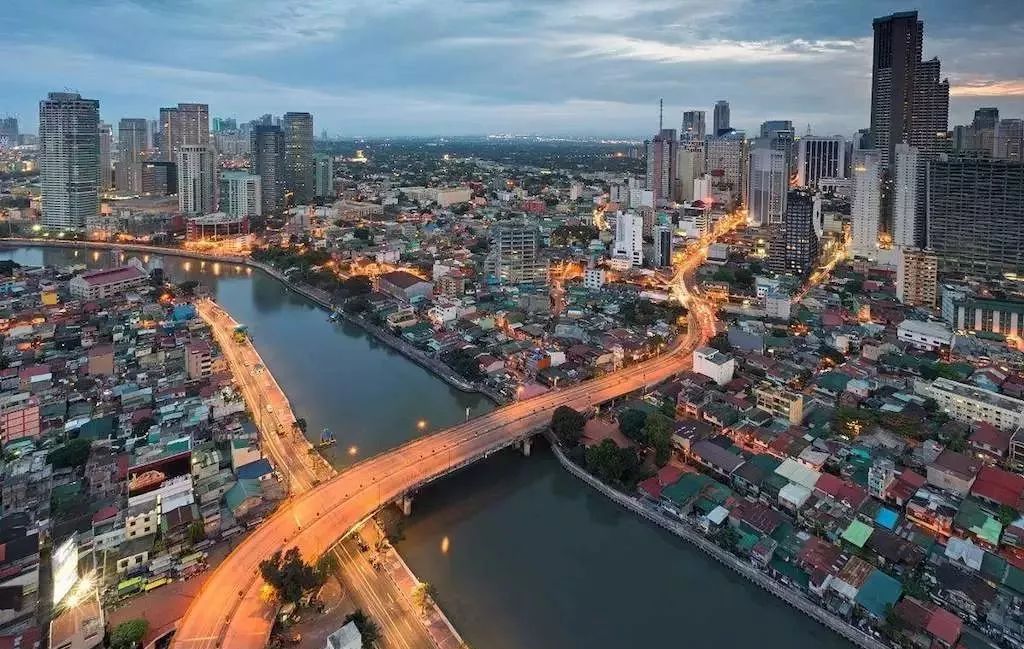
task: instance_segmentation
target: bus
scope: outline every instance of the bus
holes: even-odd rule
[[[149,581],[145,586],[144,590],[148,592],[167,584],[172,582],[172,579],[168,577],[161,577],[154,580]]]
[[[141,592],[147,583],[143,577],[135,577],[120,582],[117,586],[117,595],[120,597],[126,597]]]

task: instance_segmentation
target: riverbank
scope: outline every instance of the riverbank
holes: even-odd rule
[[[466,381],[445,364],[399,338],[363,319],[346,313],[336,308],[329,294],[317,288],[291,281],[276,268],[248,257],[215,255],[194,251],[136,244],[119,244],[104,242],[37,239],[0,238],[0,246],[11,247],[43,247],[76,248],[81,247],[105,250],[121,250],[147,254],[166,255],[212,262],[240,264],[263,271],[293,291],[308,299],[329,313],[340,313],[345,320],[361,328],[370,335],[391,347],[410,360],[431,372],[450,385],[463,392],[482,394],[495,403],[500,405],[508,401],[495,391]]]
[[[625,494],[605,484],[569,459],[554,439],[549,436],[551,448],[563,468],[614,502],[690,543],[705,554],[737,573],[749,582],[761,588],[862,649],[891,649],[887,644],[853,626],[796,592],[777,582],[753,566],[732,555],[683,523],[647,506],[637,498]]]

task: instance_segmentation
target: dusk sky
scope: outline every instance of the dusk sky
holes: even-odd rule
[[[4,0],[0,112],[19,116],[23,132],[37,131],[38,102],[48,91],[72,89],[100,101],[102,119],[115,123],[120,117],[156,118],[158,106],[187,102],[208,102],[211,115],[244,119],[292,110],[313,112],[316,130],[339,136],[474,134],[506,132],[551,134],[643,136],[656,130],[658,97],[665,99],[667,125],[677,128],[683,109],[711,110],[716,99],[730,100],[734,127],[753,130],[765,119],[792,119],[798,132],[849,134],[868,124],[872,17],[917,8],[925,24],[925,57],[938,56],[951,85],[950,125],[968,122],[976,106],[997,106],[1005,117],[1024,116],[1024,18],[1020,0],[919,0],[919,4],[866,0]]]

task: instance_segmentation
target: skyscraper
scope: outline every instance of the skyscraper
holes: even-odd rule
[[[1024,162],[977,159],[935,160],[927,162],[927,244],[938,255],[942,267],[986,273],[1009,271],[1018,272],[1024,267]]]
[[[851,209],[853,253],[860,256],[873,258],[877,255],[881,217],[881,183],[882,179],[881,152],[874,150],[860,150],[854,152],[853,177],[853,198]]]
[[[820,179],[825,178],[846,178],[846,144],[844,136],[806,136],[801,138],[798,143],[797,185],[816,188]]]
[[[180,103],[175,107],[166,107],[160,108],[160,147],[161,159],[172,161],[176,161],[179,148],[183,146],[208,146],[210,142],[209,119],[209,110],[207,104],[188,103]]]
[[[286,190],[292,193],[293,204],[305,204],[312,200],[315,190],[315,178],[313,144],[313,119],[311,113],[299,112],[287,112],[282,121],[284,133],[285,153],[285,182]]]
[[[689,142],[695,146],[680,146],[676,152],[676,160],[674,168],[675,177],[673,182],[675,195],[671,198],[679,202],[687,202],[695,200],[694,189],[694,180],[703,175],[705,155],[703,151],[703,141],[693,140]]]
[[[484,271],[487,276],[494,278],[503,285],[518,285],[525,284],[542,285],[546,283],[548,270],[546,261],[540,253],[541,235],[538,227],[534,224],[522,221],[506,221],[494,226],[491,232],[491,244],[484,262]]]
[[[922,214],[925,201],[925,194],[921,186],[924,175],[918,148],[902,143],[895,147],[896,163],[893,178],[893,245],[897,247],[912,248],[923,246],[925,242],[921,240],[918,224],[924,225]]]
[[[220,174],[220,199],[219,210],[231,216],[240,217],[260,216],[262,212],[260,177],[243,171],[225,171]]]
[[[999,109],[996,107],[981,107],[975,110],[972,126],[976,129],[995,129],[999,119]]]
[[[144,118],[121,118],[118,127],[118,158],[115,177],[118,194],[127,195],[137,195],[143,193],[142,174],[143,153],[146,148],[146,133],[147,123]]]
[[[662,129],[653,139],[647,142],[647,159],[646,186],[653,194],[655,205],[663,205],[675,198],[675,190],[676,176],[675,172],[677,144],[676,133],[675,129]]]
[[[111,152],[113,144],[113,130],[111,125],[102,121],[99,125],[100,161],[99,165],[100,179],[100,191],[109,191],[113,183],[112,173]]]
[[[713,117],[714,135],[719,136],[724,135],[731,130],[730,125],[730,106],[727,100],[718,100],[715,105]]]
[[[948,125],[948,82],[940,79],[940,65],[938,59],[922,62],[923,22],[919,21],[915,10],[878,18],[873,21],[874,40],[872,74],[871,115],[871,131],[874,148],[878,150],[883,169],[889,169],[893,161],[896,143],[906,142],[916,147],[927,158],[942,152],[946,144],[944,140]]]
[[[39,158],[43,224],[46,228],[84,230],[88,221],[97,217],[99,212],[100,158],[99,127],[99,104],[98,100],[84,99],[77,93],[53,92],[39,104]]]
[[[1024,160],[1024,120],[1016,118],[1001,119],[996,126],[993,147],[993,158],[1019,162]]]
[[[209,146],[197,145],[183,145],[178,148],[177,159],[177,175],[179,211],[188,215],[199,216],[212,213],[216,210],[215,197],[215,166],[213,149]]]
[[[666,267],[672,265],[672,227],[668,225],[658,225],[654,227],[654,256],[653,265],[657,267]]]
[[[818,257],[820,249],[819,238],[822,234],[821,215],[821,201],[819,195],[812,190],[802,188],[788,191],[785,212],[770,248],[769,261],[772,268],[778,272],[789,272],[800,275],[806,275],[811,271]]]
[[[612,259],[624,267],[639,267],[643,265],[643,216],[632,212],[620,213],[616,217],[615,235],[612,248]]]
[[[899,247],[897,251],[897,265],[896,297],[904,304],[915,306],[923,305],[930,306],[935,306],[937,294],[937,257],[933,252],[912,248],[905,248]]]
[[[333,198],[336,194],[334,183],[334,171],[333,156],[324,154],[316,155],[316,177],[315,196],[322,198]]]
[[[731,193],[734,198],[739,198],[743,195],[746,141],[742,133],[731,132],[720,136],[706,139],[706,172],[722,171],[721,181],[729,184],[733,187]]]
[[[783,151],[767,148],[756,148],[750,152],[748,170],[748,187],[746,203],[748,208],[748,222],[755,226],[774,225],[780,223],[786,208],[788,183],[787,179],[786,158]]]
[[[0,149],[10,148],[18,145],[19,139],[19,129],[17,117],[5,117],[0,120]]]
[[[251,152],[254,173],[260,176],[261,186],[262,214],[267,215],[282,209],[284,204],[285,145],[283,132],[280,127],[266,124],[258,124],[253,127],[251,135],[252,139]]]
[[[705,119],[705,111],[694,110],[692,111],[685,111],[683,114],[682,127],[680,133],[680,140],[690,140],[692,139],[703,140],[706,134]]]

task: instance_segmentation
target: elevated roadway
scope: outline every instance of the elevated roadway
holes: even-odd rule
[[[392,450],[353,465],[335,477],[287,501],[278,511],[239,545],[211,574],[181,621],[173,643],[176,649],[257,649],[266,646],[276,609],[259,574],[259,563],[276,551],[296,546],[309,561],[323,554],[356,526],[388,503],[401,499],[423,485],[501,449],[524,440],[548,424],[555,408],[564,405],[583,410],[664,380],[689,367],[692,351],[715,333],[714,307],[696,295],[690,279],[713,237],[709,237],[677,261],[675,294],[689,307],[689,329],[669,350],[654,358],[591,381],[556,390],[505,406],[468,422],[408,442]]]

